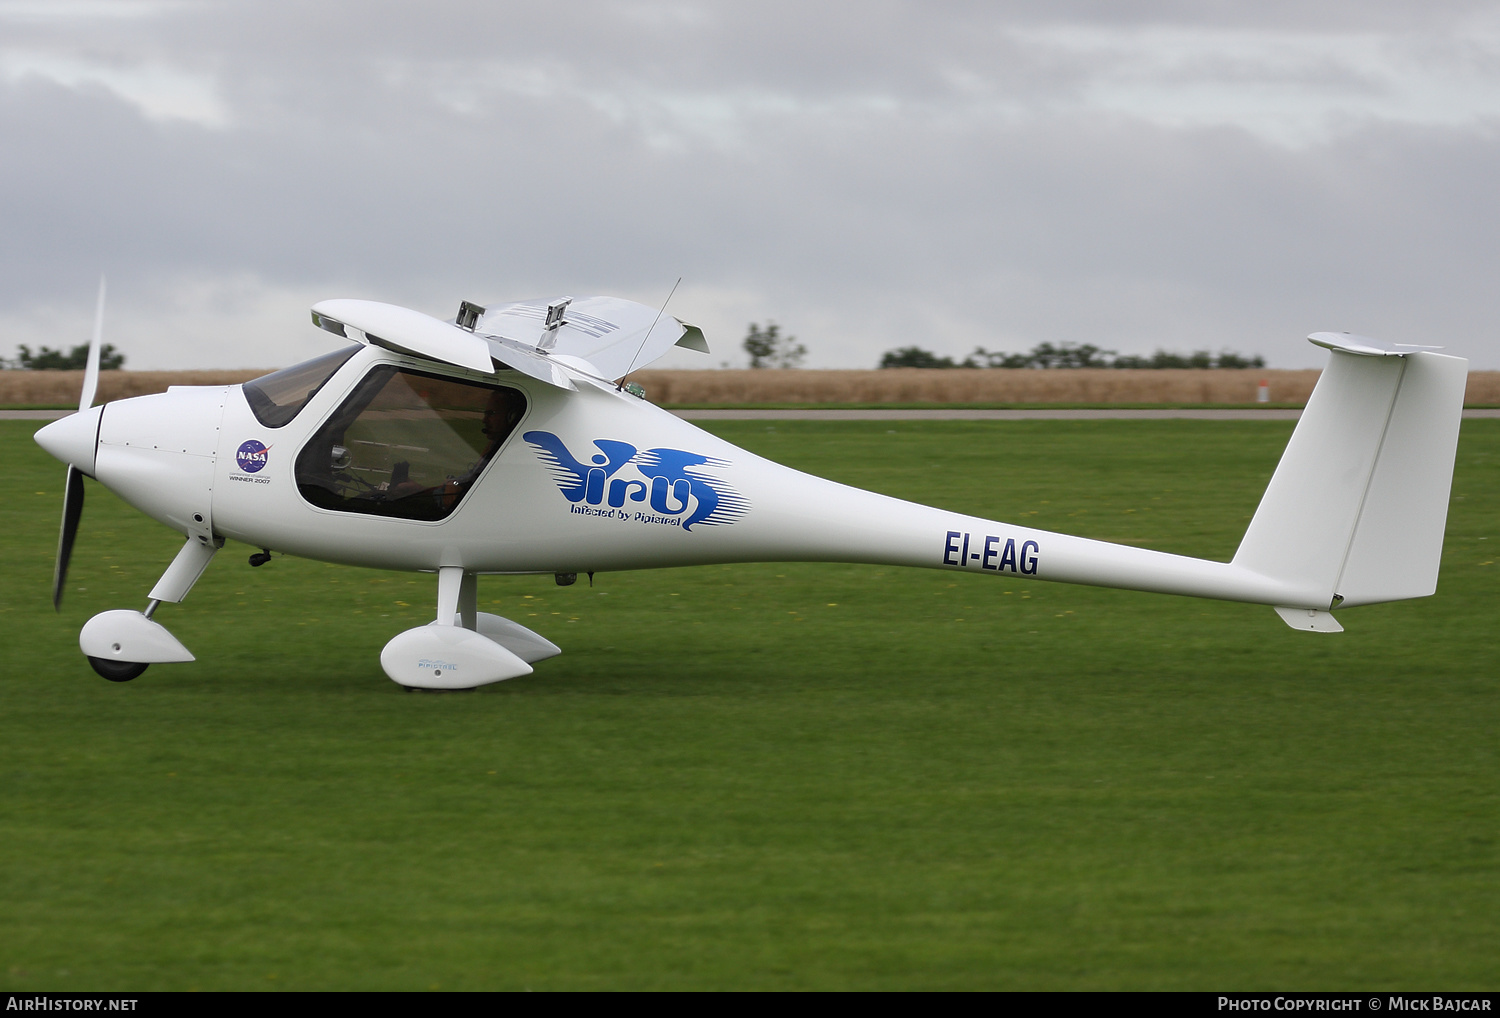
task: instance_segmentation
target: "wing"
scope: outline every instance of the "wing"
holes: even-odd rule
[[[653,308],[621,298],[596,296],[571,299],[564,311],[564,323],[557,328],[548,352],[581,360],[593,367],[601,378],[613,380],[658,359],[676,345],[706,353],[709,349],[701,330]],[[475,333],[510,341],[525,347],[536,348],[545,337],[548,306],[566,298],[543,298],[490,307],[475,325]]]
[[[378,302],[349,299],[334,299],[319,302],[312,307],[312,318],[315,325],[336,335],[400,352],[488,373],[493,370],[489,346],[482,339],[455,326],[410,309]]]

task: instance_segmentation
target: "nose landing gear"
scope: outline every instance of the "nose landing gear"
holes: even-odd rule
[[[80,647],[96,672],[110,681],[120,682],[130,681],[144,672],[150,663],[192,661],[194,656],[163,627],[149,618],[158,602],[153,599],[145,613],[126,610],[113,610],[96,615],[87,622],[80,633]]]
[[[210,543],[190,537],[152,590],[146,611],[114,610],[103,612],[89,619],[80,632],[79,645],[95,672],[111,682],[127,682],[141,675],[151,663],[188,662],[196,659],[166,628],[150,619],[161,601],[179,602],[183,599],[207,566],[223,539]]]

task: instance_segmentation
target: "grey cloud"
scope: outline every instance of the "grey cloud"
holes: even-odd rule
[[[166,60],[205,81],[231,110],[227,127],[154,119],[98,82],[69,88],[35,74],[0,81],[0,322],[35,323],[39,306],[88,305],[97,266],[109,267],[115,301],[160,301],[176,287],[218,296],[213,333],[238,342],[235,355],[176,344],[170,354],[246,364],[223,293],[239,293],[258,330],[281,300],[290,332],[304,328],[307,294],[374,296],[446,314],[460,297],[491,299],[561,291],[661,295],[680,273],[703,305],[678,312],[717,323],[716,350],[732,351],[746,316],[779,318],[828,366],[868,366],[887,348],[912,341],[947,351],[1081,339],[1129,350],[1233,346],[1290,366],[1320,362],[1299,338],[1315,328],[1351,328],[1398,340],[1449,337],[1475,360],[1497,367],[1490,292],[1496,267],[1495,124],[1428,125],[1361,119],[1303,148],[1277,144],[1235,125],[1176,127],[1073,102],[1091,72],[1086,58],[1024,44],[1017,29],[1062,24],[1113,30],[1162,25],[1293,32],[1411,32],[1433,37],[1438,55],[1463,44],[1465,26],[1494,17],[1494,4],[1405,5],[1161,5],[1019,4],[997,17],[989,5],[572,5],[191,5],[131,20],[3,24],[5,48],[77,53],[121,67]],[[149,321],[147,303],[125,313]]]

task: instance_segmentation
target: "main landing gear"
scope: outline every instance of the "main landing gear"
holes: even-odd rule
[[[477,575],[456,566],[438,569],[439,582],[437,616],[435,622],[400,633],[382,649],[381,664],[389,678],[408,689],[461,690],[530,674],[532,663],[562,653],[555,644],[509,619],[477,611]]]

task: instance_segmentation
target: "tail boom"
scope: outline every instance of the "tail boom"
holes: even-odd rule
[[[1420,348],[1392,348],[1344,334],[1318,334],[1311,338],[1333,351],[1233,561],[1216,562],[1028,528],[945,511],[799,474],[794,484],[779,480],[754,494],[760,527],[748,520],[713,542],[713,561],[780,560],[841,561],[963,570],[1012,578],[1074,583],[1272,605],[1294,629],[1338,632],[1331,608],[1430,595],[1435,589],[1468,362]]]
[[[775,520],[775,538],[741,523],[742,545],[728,532],[714,552],[717,561],[835,561],[955,570],[1019,580],[1043,580],[1265,604],[1327,609],[1316,588],[1229,564],[1019,526],[950,512],[802,475],[780,489],[800,492],[797,502],[777,505],[770,490],[756,500],[762,520]],[[827,486],[819,498],[807,498],[809,485]]]

